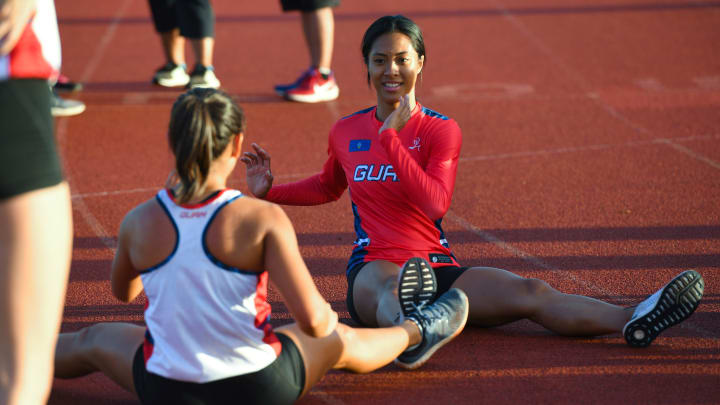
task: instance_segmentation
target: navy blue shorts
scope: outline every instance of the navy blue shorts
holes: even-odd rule
[[[437,293],[438,296],[448,291],[452,285],[469,267],[460,267],[452,265],[453,266],[442,266],[433,268],[435,273],[438,286]],[[346,304],[351,317],[359,326],[368,326],[363,323],[357,313],[354,306],[353,291],[355,279],[359,273],[369,262],[361,262],[351,267],[347,272],[347,277],[348,285],[346,299]]]
[[[304,362],[297,347],[292,340],[281,332],[275,332],[282,345],[282,351],[275,361],[263,369],[255,372],[206,383],[192,383],[165,378],[146,371],[142,345],[138,348],[133,361],[133,377],[135,389],[141,402],[147,405],[207,405],[236,403],[285,405],[294,403],[302,392],[305,382]]]
[[[337,0],[281,0],[282,9],[286,12],[289,11],[314,11],[321,8],[330,7],[337,7],[341,1]]]
[[[149,0],[149,3],[155,28],[158,33],[165,33],[178,28],[181,36],[192,39],[211,38],[215,36],[215,17],[214,12],[209,0]]]

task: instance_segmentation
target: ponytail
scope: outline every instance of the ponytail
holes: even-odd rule
[[[170,147],[175,157],[176,185],[175,193],[177,201],[182,204],[203,193],[211,162],[223,152],[234,136],[245,131],[245,118],[242,109],[225,93],[219,90],[204,88],[194,88],[179,97],[172,107],[168,136]]]

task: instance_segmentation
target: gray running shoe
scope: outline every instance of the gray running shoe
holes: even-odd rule
[[[189,88],[194,88],[198,87],[205,88],[211,88],[216,89],[220,87],[220,82],[217,78],[214,72],[214,68],[211,66],[204,66],[200,64],[196,64],[190,76],[189,82],[187,86]]]
[[[623,334],[628,344],[635,347],[646,347],[664,330],[687,319],[697,308],[703,295],[704,287],[704,281],[701,275],[693,270],[687,270],[677,276],[661,289],[638,305],[632,317],[623,329]]]
[[[52,91],[51,98],[51,113],[53,117],[63,117],[72,116],[80,114],[85,111],[86,105],[82,101],[70,99],[64,99],[57,95],[55,91]]]
[[[413,257],[406,262],[401,269],[398,284],[398,296],[402,311],[404,316],[407,316],[421,306],[433,302],[437,293],[437,283],[434,271],[427,260],[419,257]]]
[[[418,326],[422,334],[422,342],[414,348],[407,350],[395,359],[394,363],[400,367],[407,369],[415,369],[421,366],[440,348],[457,336],[463,329],[467,321],[469,310],[468,298],[462,290],[456,288],[452,288],[441,296],[432,304],[422,306],[412,313],[408,315],[408,319],[413,320]]]
[[[172,62],[168,62],[157,70],[154,75],[152,81],[155,84],[165,87],[182,87],[188,85],[190,78],[186,72],[186,66],[183,64],[176,64]]]

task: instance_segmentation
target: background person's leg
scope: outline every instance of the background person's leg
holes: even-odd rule
[[[309,50],[311,62],[311,66],[323,70],[330,71],[331,65],[334,41],[334,15],[331,7],[326,7],[311,11],[305,11],[301,12],[301,18],[304,36]]]

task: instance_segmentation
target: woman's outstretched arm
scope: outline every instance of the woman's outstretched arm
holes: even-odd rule
[[[271,280],[282,296],[286,305],[303,332],[314,337],[324,337],[333,332],[337,326],[338,316],[319,292],[300,254],[294,229],[288,217],[280,207],[275,205],[269,205],[261,214],[259,220],[268,225],[264,241],[264,255],[265,265]]]

